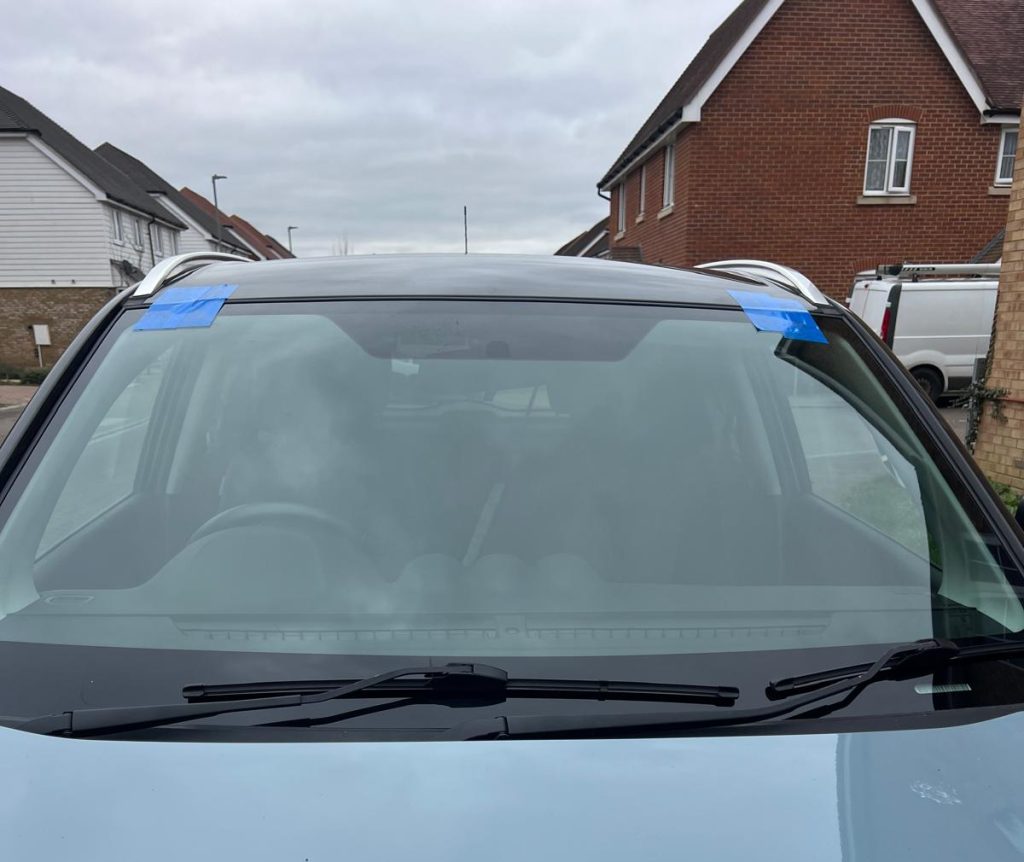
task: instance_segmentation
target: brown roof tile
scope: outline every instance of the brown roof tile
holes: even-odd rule
[[[281,257],[267,236],[261,232],[246,220],[236,215],[231,215],[229,221],[233,229],[251,246],[257,249],[260,254],[268,259],[277,259]]]
[[[993,110],[1020,110],[1024,86],[1024,2],[1020,0],[932,0],[977,75]]]
[[[642,148],[679,119],[683,108],[696,94],[740,39],[769,0],[744,0],[713,33],[620,155],[598,186],[603,184],[632,161]]]
[[[578,256],[600,237],[603,231],[607,235],[608,218],[604,217],[598,221],[595,225],[579,234],[555,252],[555,256]],[[607,236],[605,236],[588,250],[587,256],[595,257],[608,248]]]

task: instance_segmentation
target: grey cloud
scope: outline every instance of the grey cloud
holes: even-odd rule
[[[301,255],[326,254],[344,232],[358,252],[462,250],[462,204],[469,205],[472,250],[548,253],[607,211],[593,186],[709,33],[730,10],[733,0],[627,0],[546,2],[351,0],[347,2],[249,2],[242,6],[187,0],[172,5],[107,0],[83,6],[70,0],[42,0],[8,12],[0,39],[2,84],[27,98],[92,146],[107,140],[141,158],[172,182],[206,193],[213,170],[230,176],[220,187],[223,204],[283,240],[287,224],[297,224],[296,249]]]

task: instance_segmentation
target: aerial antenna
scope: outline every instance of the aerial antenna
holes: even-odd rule
[[[463,208],[464,212],[464,254],[468,254],[468,212],[467,207],[465,204]]]

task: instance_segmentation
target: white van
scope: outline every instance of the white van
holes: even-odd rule
[[[893,351],[933,400],[947,392],[964,388],[971,382],[975,361],[987,354],[993,320],[1000,267],[1000,263],[988,264],[906,264],[860,273],[855,281],[848,303],[850,308],[885,340],[891,317],[886,313],[890,289],[898,283],[902,286],[893,341]]]

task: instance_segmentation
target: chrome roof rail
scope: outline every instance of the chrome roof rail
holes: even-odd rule
[[[154,265],[136,287],[132,295],[136,297],[148,296],[157,292],[176,271],[191,264],[195,264],[194,269],[207,263],[222,261],[231,261],[250,262],[249,258],[231,254],[211,251],[212,252],[197,252],[181,254],[165,259]]]
[[[797,293],[811,304],[823,306],[828,305],[829,301],[814,284],[811,280],[795,269],[766,261],[740,259],[710,262],[698,265],[697,269],[724,271],[748,276],[763,281],[768,281]]]

